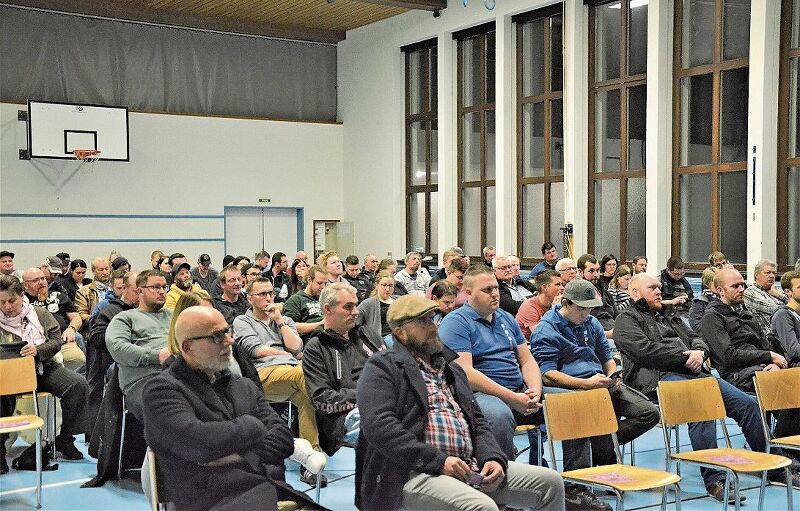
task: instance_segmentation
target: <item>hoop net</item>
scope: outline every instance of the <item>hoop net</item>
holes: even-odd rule
[[[72,151],[76,159],[88,163],[93,163],[98,160],[99,154],[102,152],[98,150],[78,149]]]

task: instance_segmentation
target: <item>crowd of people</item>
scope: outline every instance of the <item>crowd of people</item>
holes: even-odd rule
[[[648,260],[638,255],[629,265],[612,255],[559,258],[557,247],[548,242],[541,247],[543,259],[524,278],[519,258],[485,246],[482,260],[472,262],[458,246],[445,251],[438,272],[424,268],[422,254],[411,252],[401,261],[324,252],[313,261],[301,250],[290,260],[284,252],[224,258],[218,271],[207,254],[200,254],[193,265],[184,254],[153,251],[149,267],[138,269],[118,253],[85,261],[62,253],[43,258],[42,265],[18,272],[11,251],[0,251],[0,341],[20,356],[35,357],[39,388],[59,397],[64,416],[54,446],[62,460],[83,459],[74,436],[103,434],[96,422],[112,384],[122,393],[126,410],[144,426],[144,440],[158,458],[163,488],[178,509],[230,509],[295,500],[307,508],[321,507],[285,483],[283,464],[300,445],[331,456],[344,446],[356,448],[356,504],[359,509],[611,509],[598,493],[563,481],[545,460],[538,466],[542,446],[532,433],[529,463],[517,463],[514,436],[517,425],[543,425],[542,406],[547,394],[607,388],[619,421],[618,440],[626,444],[653,428],[659,420],[656,390],[659,381],[717,377],[728,416],[739,424],[751,450],[764,452],[767,443],[753,394],[753,373],[800,366],[800,265],[778,278],[774,261],[758,261],[750,286],[720,252],[711,253],[699,294],[694,293],[681,257],[671,256],[660,274],[647,273]],[[564,471],[616,462],[614,447],[609,436],[563,441]],[[717,446],[714,423],[691,424],[688,432],[694,450]],[[775,436],[800,435],[800,411],[791,409],[776,413]],[[729,503],[722,472],[703,467],[700,473],[711,498]],[[288,402],[297,408],[299,444],[271,404]],[[800,487],[797,452],[786,452],[795,461],[790,482],[783,472],[768,474],[772,481]],[[325,474],[301,465],[300,480],[312,486],[328,484]],[[9,472],[5,438],[1,439],[0,474]],[[3,398],[1,416],[12,415],[16,401]]]

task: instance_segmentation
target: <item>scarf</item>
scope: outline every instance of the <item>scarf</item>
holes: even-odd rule
[[[26,296],[23,296],[23,306],[20,314],[13,317],[8,317],[0,311],[0,326],[6,331],[19,337],[24,341],[36,345],[43,344],[46,340],[43,328],[33,307]]]
[[[109,288],[107,284],[95,279],[94,281],[98,300],[98,303],[105,296],[106,292]]]

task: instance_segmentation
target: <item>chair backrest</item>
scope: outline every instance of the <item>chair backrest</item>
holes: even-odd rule
[[[724,419],[726,415],[726,411],[718,383],[715,377],[700,378],[678,381],[660,381],[658,385],[659,404],[662,418],[666,425],[673,425],[704,421]]]
[[[585,391],[579,391],[566,393],[546,394],[544,405],[548,436],[554,441],[567,440],[615,433],[619,427],[608,390],[602,388]]]
[[[800,367],[776,371],[759,371],[755,373],[754,380],[757,396],[762,409],[766,411],[800,408]]]
[[[37,387],[37,381],[34,357],[29,356],[6,359],[0,359],[0,395],[4,396],[9,395],[13,395],[35,391]]]

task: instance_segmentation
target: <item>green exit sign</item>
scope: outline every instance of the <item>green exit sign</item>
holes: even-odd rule
[[[259,198],[259,203],[270,203],[271,201],[271,199],[267,198],[261,198],[260,200]]]

